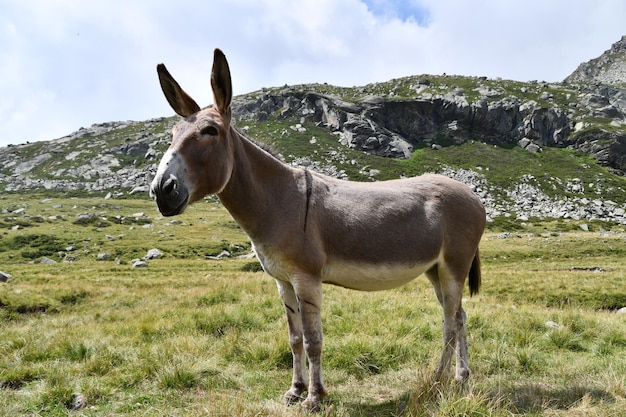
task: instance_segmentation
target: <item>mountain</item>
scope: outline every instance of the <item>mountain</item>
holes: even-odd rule
[[[288,163],[321,171],[340,178],[356,180],[378,180],[438,171],[469,183],[485,202],[491,219],[515,219],[550,218],[584,220],[602,219],[626,224],[626,88],[626,80],[619,71],[619,57],[624,45],[623,38],[601,57],[584,64],[562,83],[530,82],[445,75],[418,75],[352,88],[315,84],[267,88],[233,98],[233,113],[236,126],[258,140],[272,144]],[[36,189],[67,193],[100,192],[118,196],[145,193],[151,177],[170,140],[169,132],[179,118],[170,117],[138,122],[109,122],[85,128],[57,140],[0,148],[0,192],[19,192]],[[597,75],[611,72],[611,83],[606,82]],[[597,67],[612,69],[602,73]]]
[[[622,87],[626,86],[626,34],[618,42],[614,43],[610,49],[606,51],[600,56],[587,62],[580,64],[578,68],[563,81],[567,83],[579,83],[613,85],[617,85]]]

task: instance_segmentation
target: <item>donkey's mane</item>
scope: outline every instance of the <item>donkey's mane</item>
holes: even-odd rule
[[[279,161],[284,162],[284,160],[282,156],[274,146],[270,144],[263,142],[257,140],[253,138],[246,133],[240,129],[235,127],[235,131],[243,137],[266,152]]]

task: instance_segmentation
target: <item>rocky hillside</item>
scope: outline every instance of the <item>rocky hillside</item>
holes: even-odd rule
[[[597,72],[579,69],[563,83],[524,82],[476,77],[419,75],[353,88],[315,84],[269,88],[237,97],[232,101],[236,125],[251,136],[272,144],[289,163],[318,170],[337,177],[355,180],[384,179],[430,172],[441,172],[469,183],[482,198],[492,219],[502,218],[513,219],[551,218],[589,220],[600,219],[626,224],[626,97],[625,80],[614,70],[611,85],[596,77]],[[0,190],[7,192],[41,189],[56,192],[99,192],[113,195],[144,194],[161,156],[168,146],[170,129],[178,118],[171,117],[139,122],[111,122],[92,126],[53,141],[0,148]],[[615,57],[624,43],[623,39],[612,47],[612,68],[618,68]]]
[[[598,57],[582,64],[571,74],[564,81],[568,83],[582,82],[583,83],[594,83],[608,85],[616,85],[624,87],[626,84],[626,34],[608,50]]]

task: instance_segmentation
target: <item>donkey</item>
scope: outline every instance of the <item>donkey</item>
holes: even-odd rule
[[[366,183],[339,180],[314,172],[289,166],[234,128],[231,122],[232,87],[229,67],[223,51],[215,48],[211,79],[215,105],[203,109],[180,87],[162,63],[156,66],[161,86],[172,109],[183,118],[173,129],[171,145],[162,158],[149,191],[163,216],[173,216],[183,213],[188,205],[214,193],[248,236],[264,271],[275,279],[286,313],[293,360],[293,374],[291,386],[284,397],[287,404],[301,402],[304,409],[316,410],[327,393],[323,382],[321,361],[322,343],[321,303],[323,283],[367,291],[391,289],[407,283],[423,273],[430,281],[444,314],[443,331],[443,349],[437,372],[438,378],[448,378],[453,354],[456,350],[456,380],[465,381],[469,375],[466,327],[466,315],[462,307],[463,286],[468,275],[470,295],[478,293],[481,282],[479,244],[486,220],[485,211],[479,199],[466,185],[444,176],[431,174],[405,179]]]

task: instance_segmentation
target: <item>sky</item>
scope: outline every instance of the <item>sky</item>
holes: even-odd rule
[[[495,77],[524,81],[534,80],[561,81],[581,63],[599,56],[626,33],[626,1],[620,0],[191,0],[0,0],[0,146],[58,138],[84,127],[110,121],[145,120],[174,114],[161,93],[155,67],[162,61],[185,90],[204,108],[213,101],[209,81],[213,52],[217,46],[225,52],[230,65],[235,96],[268,87],[316,82],[351,87],[417,74],[448,74]]]

